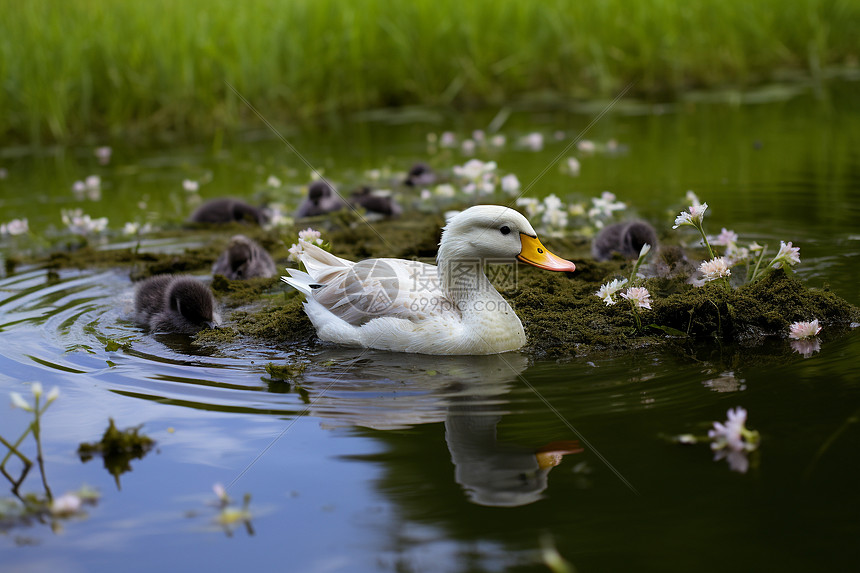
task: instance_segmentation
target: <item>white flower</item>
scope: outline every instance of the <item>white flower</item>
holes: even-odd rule
[[[462,166],[453,166],[453,173],[457,176],[469,180],[475,181],[487,174],[491,174],[497,169],[497,165],[494,161],[486,162],[476,159],[471,159]]]
[[[59,397],[60,391],[58,387],[54,386],[49,392],[46,398],[46,405],[51,403]]]
[[[324,242],[321,238],[321,232],[313,229],[309,228],[299,232],[298,237],[300,242],[302,241],[313,244],[320,245]]]
[[[445,198],[451,198],[455,196],[456,192],[455,188],[449,184],[439,184],[434,188],[434,192],[437,196]]]
[[[738,239],[738,235],[733,231],[722,228],[721,232],[718,236],[714,237],[709,237],[709,241],[712,245],[725,246],[731,246],[735,245]]]
[[[581,167],[580,163],[577,158],[573,157],[567,157],[567,169],[568,173],[572,176],[578,176],[580,173]]]
[[[688,190],[685,197],[688,202],[690,202],[692,206],[697,206],[701,204],[701,202],[696,194],[692,190]]]
[[[703,261],[700,266],[699,270],[703,273],[705,281],[712,281],[723,277],[727,277],[731,275],[731,271],[725,258],[723,257],[718,257],[708,261]]]
[[[135,235],[139,232],[140,228],[140,223],[134,222],[126,222],[123,228],[123,234],[128,235]]]
[[[87,189],[86,184],[82,181],[79,180],[74,182],[72,187],[72,191],[77,195],[84,193]]]
[[[590,140],[582,140],[577,143],[577,147],[580,152],[585,153],[594,153],[596,149],[596,146],[594,142]]]
[[[465,139],[461,144],[461,152],[465,155],[473,155],[476,149],[476,145],[474,141],[470,139]]]
[[[796,340],[801,340],[811,338],[817,336],[822,329],[817,319],[808,322],[798,321],[790,325],[790,331],[789,338]]]
[[[29,412],[32,412],[33,410],[32,406],[17,392],[10,392],[10,396],[13,408],[16,407]]]
[[[645,287],[631,287],[625,292],[620,294],[620,296],[632,302],[637,307],[642,308],[651,309],[650,302],[650,293]]]
[[[439,142],[440,147],[447,148],[451,148],[456,147],[457,143],[455,133],[448,131],[442,133]]]
[[[520,190],[521,186],[520,182],[515,174],[509,174],[502,177],[501,182],[501,186],[503,191],[510,194],[514,194]]]
[[[292,244],[288,251],[288,260],[295,262],[299,262],[303,253],[303,241],[298,241],[300,242]]]
[[[67,493],[53,500],[51,504],[50,510],[53,515],[66,516],[77,513],[80,509],[82,504],[82,500],[77,494]]]
[[[227,494],[226,490],[222,484],[217,483],[213,485],[213,491],[222,503],[226,503],[229,502],[229,497]]]
[[[105,164],[109,163],[111,157],[112,151],[111,147],[107,146],[103,146],[95,149],[94,154],[97,158],[100,164]]]
[[[482,143],[486,140],[486,136],[483,130],[474,130],[472,134],[472,138],[473,138],[475,142]]]
[[[365,176],[372,181],[378,181],[382,176],[382,171],[379,169],[372,169],[365,172]]]
[[[194,180],[186,179],[182,183],[183,189],[187,192],[197,192],[199,189],[199,182]]]
[[[800,263],[799,247],[793,247],[791,242],[786,243],[781,240],[779,251],[771,263],[774,268],[780,268],[783,264],[787,264],[790,266]]]
[[[543,212],[542,221],[544,225],[550,228],[561,229],[567,227],[568,217],[564,203],[554,193],[544,199],[543,204]]]
[[[647,243],[644,243],[640,250],[639,257],[637,258],[642,258],[649,253],[651,249],[651,245]]]
[[[99,175],[91,175],[85,178],[84,184],[87,190],[96,190],[100,189],[101,181]]]
[[[747,248],[739,247],[734,243],[730,243],[726,249],[726,256],[728,265],[733,266],[740,262],[750,258],[750,252]]]
[[[543,149],[544,143],[544,139],[542,133],[534,132],[522,137],[519,141],[520,145],[529,149],[533,151],[539,151]]]
[[[273,175],[271,175],[267,178],[266,185],[273,188],[277,188],[281,187],[282,183],[282,181],[277,177]]]
[[[708,436],[713,440],[711,446],[712,450],[720,450],[726,448],[736,451],[751,451],[755,449],[755,445],[745,440],[745,432],[749,432],[745,427],[747,416],[746,410],[740,407],[728,410],[727,415],[728,419],[725,424],[718,422],[713,422],[713,429],[709,430]]]
[[[43,393],[43,387],[40,382],[36,381],[31,384],[31,390],[33,394],[36,399],[40,398]]]
[[[20,235],[29,232],[28,218],[24,218],[22,219],[14,219],[8,223],[0,224],[0,235],[11,235],[9,236]]]
[[[754,252],[758,252],[764,249],[763,245],[759,245],[756,241],[751,242],[748,247],[749,251]]]
[[[626,204],[616,200],[616,196],[612,193],[608,191],[604,191],[599,198],[593,198],[591,199],[593,206],[588,212],[588,216],[592,218],[599,217],[611,217],[614,212],[617,211],[626,209]]]
[[[423,201],[427,201],[431,199],[432,197],[432,192],[428,189],[422,189],[420,193],[420,199]]]
[[[573,216],[580,216],[585,215],[585,208],[583,204],[579,203],[573,203],[568,206],[568,213]]]
[[[688,211],[683,211],[676,217],[673,229],[677,229],[679,226],[686,225],[697,227],[701,226],[704,214],[708,207],[707,203],[702,203],[697,205],[693,205],[689,207]]]
[[[98,233],[104,230],[108,224],[107,216],[96,219],[92,219],[89,214],[84,214],[81,209],[75,209],[73,210],[61,210],[61,215],[63,223],[67,226],[72,233],[82,235],[87,235],[94,232]]]
[[[607,306],[616,304],[616,301],[611,297],[627,283],[627,279],[614,279],[613,281],[603,284],[595,294],[595,295],[603,300]]]
[[[533,218],[542,212],[544,208],[539,199],[533,198],[520,197],[516,201],[516,205],[525,209],[527,217],[529,219]]]
[[[490,144],[492,147],[499,148],[504,147],[506,143],[506,136],[499,134],[493,136],[490,140]]]

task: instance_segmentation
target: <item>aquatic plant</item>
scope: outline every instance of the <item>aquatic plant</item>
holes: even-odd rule
[[[252,516],[249,508],[251,497],[250,493],[245,493],[243,497],[243,501],[241,506],[237,506],[229,496],[221,483],[216,483],[213,487],[213,491],[218,499],[217,504],[218,512],[213,521],[222,528],[227,536],[230,538],[237,527],[244,525],[249,535],[254,535],[254,530],[251,522]]]
[[[104,217],[93,219],[90,215],[86,214],[80,209],[75,209],[65,210],[61,210],[61,220],[73,234],[79,235],[85,237],[94,234],[100,233],[106,229],[108,224],[108,218]]]
[[[0,224],[0,236],[13,236],[25,234],[29,232],[29,226],[27,217],[20,219],[14,219],[6,223]]]
[[[184,179],[182,182],[182,187],[186,192],[191,193],[196,193],[199,189],[200,184],[197,180]]]
[[[35,402],[29,403],[19,392],[10,392],[12,406],[33,414],[33,419],[19,438],[13,442],[0,435],[0,443],[9,450],[0,462],[0,472],[12,485],[12,492],[19,500],[0,499],[0,519],[17,521],[27,524],[33,519],[42,520],[49,517],[53,531],[59,531],[61,526],[57,519],[83,516],[84,505],[94,505],[100,497],[98,493],[87,486],[82,486],[79,490],[54,497],[47,480],[41,441],[41,420],[48,408],[59,396],[59,390],[56,386],[45,395],[41,383],[33,382],[30,387]],[[23,441],[32,434],[36,448],[36,462],[38,466],[45,495],[31,493],[22,496],[20,489],[34,463],[22,450]],[[23,464],[20,476],[16,478],[9,473],[7,465],[13,455]]]
[[[712,440],[711,448],[715,453],[714,462],[725,458],[733,471],[744,473],[748,470],[749,464],[746,454],[758,448],[760,440],[759,432],[746,428],[747,411],[740,407],[727,410],[727,419],[726,423],[713,422],[713,427],[708,433],[708,437]]]
[[[98,455],[102,456],[105,469],[114,477],[118,490],[120,487],[120,476],[131,470],[130,462],[134,459],[142,459],[155,445],[155,441],[149,437],[140,433],[141,426],[130,427],[120,431],[116,426],[114,420],[110,417],[109,424],[100,441],[91,443],[85,442],[79,444],[78,454],[82,462],[86,462]]]
[[[612,297],[628,283],[627,279],[613,279],[613,280],[602,285],[596,293],[595,291],[595,296],[602,299],[608,307],[617,303]]]

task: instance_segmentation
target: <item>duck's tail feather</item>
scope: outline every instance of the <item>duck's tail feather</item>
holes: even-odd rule
[[[290,276],[281,276],[281,281],[285,282],[299,291],[308,296],[312,295],[313,289],[318,288],[324,285],[319,284],[308,274],[302,271],[295,269],[287,269]]]
[[[307,270],[307,274],[317,283],[324,284],[331,282],[334,277],[343,273],[347,272],[353,267],[355,263],[338,257],[313,244],[304,244],[301,260]]]

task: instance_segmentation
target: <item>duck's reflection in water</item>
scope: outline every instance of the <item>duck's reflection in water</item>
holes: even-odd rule
[[[497,425],[508,412],[510,401],[507,395],[527,365],[527,359],[519,353],[485,356],[447,357],[367,351],[357,358],[346,349],[330,349],[317,356],[317,360],[333,365],[327,373],[329,381],[316,380],[310,390],[311,413],[324,419],[325,426],[357,426],[381,430],[401,429],[423,424],[444,422],[445,438],[455,468],[454,477],[473,503],[491,506],[520,506],[538,501],[547,486],[548,473],[566,455],[583,451],[576,440],[531,446],[498,442]]]

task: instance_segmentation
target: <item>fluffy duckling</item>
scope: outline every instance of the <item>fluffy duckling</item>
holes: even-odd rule
[[[367,212],[376,213],[388,217],[395,217],[402,214],[402,208],[394,200],[390,194],[385,194],[374,191],[370,188],[365,186],[353,191],[350,198],[350,202],[355,206],[364,208]]]
[[[267,222],[267,218],[263,210],[237,199],[227,198],[216,198],[208,201],[199,206],[190,216],[189,221],[196,223],[230,223],[237,222],[261,225]]]
[[[404,184],[411,187],[426,187],[432,185],[436,182],[437,178],[435,173],[430,166],[422,162],[418,162],[413,165],[409,171],[405,180]]]
[[[135,295],[135,321],[155,332],[170,332],[184,334],[193,334],[204,328],[211,328],[220,323],[220,317],[217,312],[214,298],[208,287],[190,276],[157,275],[143,281],[137,285]]]
[[[344,202],[338,194],[334,191],[333,187],[323,180],[318,180],[310,184],[308,188],[308,196],[298,208],[295,214],[295,218],[300,218],[311,217],[321,215],[338,210],[344,207]]]
[[[617,252],[626,259],[637,259],[643,245],[647,243],[653,248],[657,248],[657,238],[656,233],[652,226],[645,221],[636,220],[618,223],[603,228],[594,239],[592,245],[592,254],[597,261],[607,261]]]
[[[226,250],[222,253],[214,264],[212,270],[213,274],[220,274],[231,280],[242,280],[251,278],[275,276],[276,266],[269,253],[257,243],[243,235],[235,235],[231,240]]]

